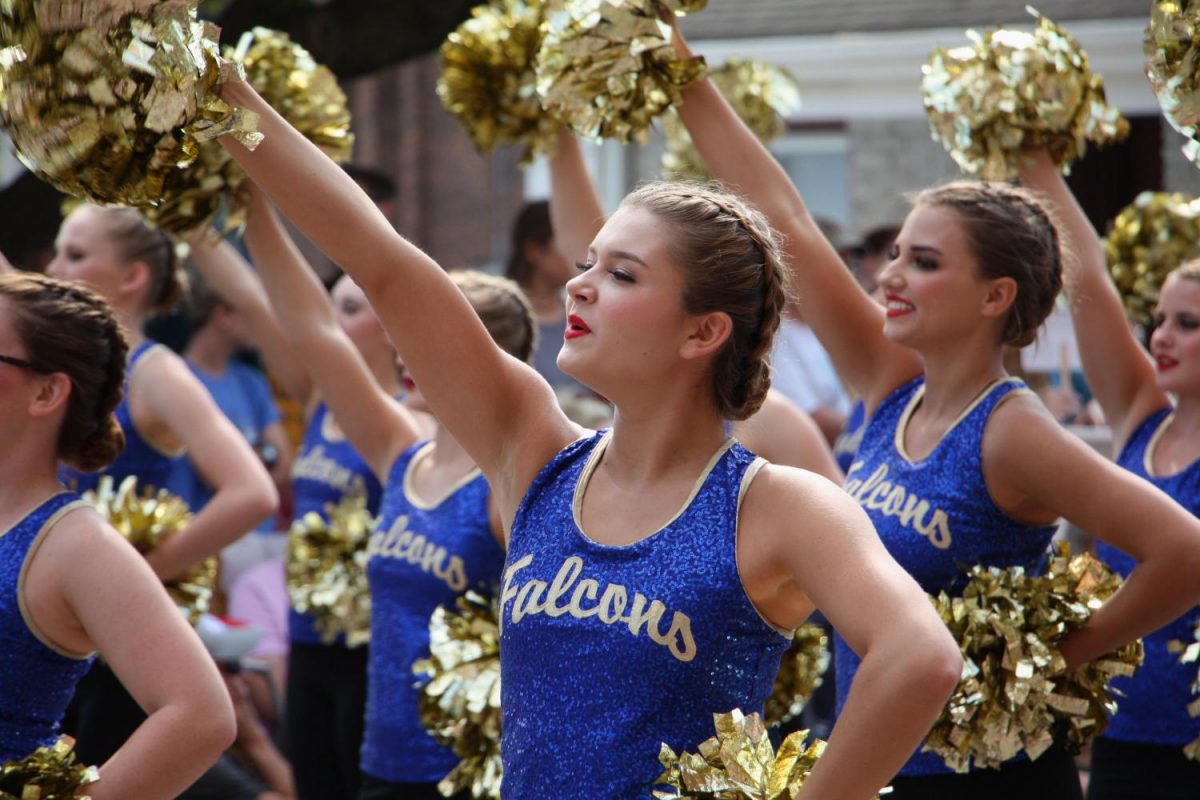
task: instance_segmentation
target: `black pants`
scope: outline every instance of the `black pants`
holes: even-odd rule
[[[445,800],[438,790],[436,783],[392,783],[364,774],[362,778],[362,787],[358,800]],[[469,793],[464,791],[453,796],[449,800],[467,800]]]
[[[1079,778],[1073,757],[1061,746],[1055,745],[1036,760],[1013,762],[999,769],[979,769],[965,774],[904,777],[898,776],[891,782],[895,792],[887,796],[888,800],[1082,800]]]
[[[359,765],[363,733],[367,683],[367,649],[292,643],[289,659],[285,736],[288,757],[292,765],[299,800],[358,800],[361,777]]]
[[[99,766],[109,759],[129,738],[145,720],[147,716],[105,663],[96,661],[78,685],[63,724],[64,731],[76,739],[75,752],[80,763]]]
[[[1191,761],[1184,755],[1182,746],[1145,744],[1119,741],[1100,737],[1093,742],[1091,774],[1087,796],[1089,800],[1194,800],[1200,796],[1200,762]]]

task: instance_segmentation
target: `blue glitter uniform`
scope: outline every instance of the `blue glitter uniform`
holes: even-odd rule
[[[1200,719],[1189,716],[1187,706],[1194,698],[1190,686],[1196,675],[1195,664],[1179,664],[1178,654],[1168,652],[1167,645],[1171,640],[1192,641],[1195,626],[1200,619],[1200,607],[1194,609],[1144,638],[1145,662],[1133,678],[1114,678],[1112,686],[1127,696],[1118,698],[1118,711],[1102,735],[1111,739],[1139,743],[1183,746],[1200,736]],[[1200,516],[1200,461],[1194,462],[1181,471],[1165,477],[1153,474],[1152,462],[1155,446],[1170,424],[1172,409],[1164,408],[1151,415],[1139,425],[1123,448],[1117,460],[1120,466],[1160,488],[1195,516]],[[1096,542],[1097,555],[1123,577],[1127,577],[1137,564],[1132,558],[1105,542]]]
[[[926,458],[914,462],[904,452],[903,443],[907,424],[924,394],[923,376],[897,389],[880,404],[868,422],[856,457],[847,475],[845,490],[866,510],[888,552],[929,593],[961,591],[966,569],[976,564],[999,567],[1022,566],[1032,571],[1042,567],[1055,526],[1030,526],[1011,519],[993,503],[984,479],[981,454],[985,426],[993,410],[1014,391],[1027,391],[1017,379],[1000,380],[987,388],[961,415]],[[843,708],[860,659],[839,636],[835,638],[838,714]],[[901,770],[900,775],[952,774],[938,756],[918,751]]]
[[[25,757],[39,747],[53,744],[57,738],[61,719],[79,681],[89,668],[92,659],[71,656],[56,649],[37,632],[31,629],[21,592],[25,566],[44,536],[63,515],[84,504],[74,493],[63,492],[54,496],[0,535],[0,696],[0,763]]]
[[[659,531],[627,546],[604,546],[593,541],[579,528],[578,507],[591,474],[608,442],[605,434],[597,434],[564,448],[536,477],[517,512],[510,538],[500,607],[505,800],[541,800],[553,797],[586,797],[590,800],[625,800],[647,796],[661,769],[657,759],[661,743],[689,751],[714,734],[712,714],[736,709],[761,712],[790,639],[768,626],[747,598],[736,565],[737,520],[742,492],[763,462],[732,440],[715,456],[680,513]]]
[[[139,345],[129,357],[125,373],[125,384],[122,399],[114,413],[125,436],[125,447],[119,456],[107,467],[100,471],[86,473],[64,466],[59,468],[59,478],[64,484],[81,493],[96,488],[102,476],[109,475],[118,484],[126,477],[132,475],[137,476],[139,489],[146,487],[164,488],[179,455],[165,454],[143,438],[131,416],[129,405],[129,387],[131,378],[137,365],[151,350],[163,345],[147,341]]]
[[[843,428],[833,445],[833,452],[836,462],[844,474],[848,472],[860,445],[865,427],[866,418],[864,402],[859,398],[854,404]]]
[[[305,431],[300,450],[291,472],[293,495],[294,518],[298,520],[311,511],[326,517],[326,504],[338,504],[347,494],[356,493],[366,497],[368,511],[373,515],[379,512],[382,487],[372,470],[345,438],[335,437],[327,428],[330,423],[328,407],[322,402],[315,409]],[[321,644],[322,640],[312,617],[293,610],[289,611],[289,634],[291,641],[306,644]]]
[[[413,470],[432,445],[422,442],[406,450],[395,462],[389,474],[376,532],[370,540],[367,573],[371,586],[372,610],[367,711],[361,765],[364,773],[381,780],[397,783],[437,782],[459,762],[453,752],[439,745],[425,730],[418,715],[419,692],[412,668],[414,661],[429,656],[429,619],[439,606],[448,605],[469,588],[491,596],[498,585],[505,556],[489,525],[489,486],[477,469],[435,503],[425,503],[416,497],[411,484]]]

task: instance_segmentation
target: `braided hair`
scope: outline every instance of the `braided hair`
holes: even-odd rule
[[[125,438],[114,414],[122,396],[128,347],[124,333],[108,304],[96,294],[78,285],[37,274],[15,272],[0,274],[0,295],[12,311],[14,330],[21,341],[35,370],[41,372],[61,372],[69,378],[71,386],[67,410],[59,432],[56,456],[82,471],[95,471],[111,463],[124,448]]]
[[[1004,344],[1021,347],[1033,342],[1041,325],[1053,310],[1055,301],[1063,285],[1063,267],[1059,230],[1047,207],[1031,191],[999,183],[957,181],[928,189],[914,196],[914,206],[932,206],[948,208],[955,212],[961,221],[983,277],[987,279],[1010,278],[1016,282],[1017,294],[1006,318],[1002,338]]]
[[[788,298],[787,276],[774,232],[764,216],[740,198],[707,186],[673,183],[650,183],[639,188],[625,198],[621,206],[646,209],[669,224],[675,234],[669,248],[674,261],[685,270],[684,309],[693,315],[717,311],[729,314],[733,331],[714,362],[713,389],[720,415],[729,420],[743,420],[759,410],[770,386],[769,354]]]

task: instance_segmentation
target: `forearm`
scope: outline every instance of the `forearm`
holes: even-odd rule
[[[932,655],[945,652],[949,635],[943,627],[937,642],[904,636],[892,636],[866,653],[856,674],[846,703],[830,736],[829,745],[806,782],[800,798],[819,800],[865,800],[886,786],[917,748],[945,704],[957,681],[958,674],[947,670],[948,660]]]
[[[211,499],[193,518],[185,528],[148,553],[146,559],[156,574],[165,581],[179,577],[191,566],[205,558],[219,553],[223,548],[251,530],[275,511],[278,501],[278,495],[270,478],[263,467],[255,462],[256,473],[245,476],[234,476],[220,485]]]
[[[296,793],[291,767],[261,728],[252,735],[239,737],[238,745],[253,767],[271,791],[286,797],[294,797]]]
[[[579,142],[569,131],[563,130],[559,136],[559,151],[550,161],[551,188],[550,211],[555,240],[560,251],[570,260],[579,262],[586,261],[588,248],[605,221],[603,209],[593,181],[588,173]]]

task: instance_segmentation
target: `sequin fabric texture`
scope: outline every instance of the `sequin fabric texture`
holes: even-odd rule
[[[339,503],[348,492],[365,493],[368,512],[374,515],[379,511],[383,488],[371,469],[345,438],[332,439],[327,436],[326,428],[329,410],[323,402],[317,406],[305,430],[299,454],[292,468],[293,518],[300,519],[309,512],[315,512],[327,518],[326,505]],[[319,645],[323,643],[312,617],[289,608],[289,636],[291,641],[311,645]],[[338,646],[344,645],[344,637],[339,637]]]
[[[439,606],[450,604],[468,588],[492,596],[500,578],[505,553],[489,528],[489,486],[477,470],[439,501],[425,504],[413,496],[408,480],[413,464],[428,451],[429,443],[420,443],[405,451],[391,468],[382,502],[379,522],[369,544],[367,573],[373,595],[366,726],[361,761],[364,772],[378,779],[399,783],[435,782],[448,774],[459,759],[429,736],[419,719],[417,678],[413,672],[414,661],[429,657],[430,618]]]
[[[22,614],[19,599],[20,576],[28,554],[41,533],[63,513],[83,503],[76,494],[64,492],[52,497],[0,536],[0,687],[0,763],[23,758],[39,747],[53,745],[58,736],[59,724],[78,682],[91,665],[91,659],[70,658],[51,649],[40,641],[29,628]]]
[[[1190,687],[1196,675],[1196,664],[1180,664],[1178,654],[1169,652],[1168,643],[1173,640],[1192,641],[1194,628],[1200,617],[1200,607],[1191,611],[1143,638],[1145,658],[1142,666],[1132,678],[1114,678],[1110,685],[1125,695],[1117,695],[1118,711],[1101,736],[1127,742],[1183,746],[1200,736],[1200,719],[1188,715],[1187,705],[1195,699]],[[1147,465],[1157,438],[1168,427],[1172,408],[1158,410],[1140,424],[1121,451],[1117,461],[1119,465],[1160,488],[1195,516],[1200,515],[1200,462],[1195,462],[1178,473],[1161,477],[1151,475]],[[1096,544],[1097,556],[1123,577],[1127,577],[1136,565],[1134,558],[1099,540]]]
[[[656,758],[664,741],[676,750],[693,750],[712,734],[713,714],[738,708],[761,713],[789,639],[772,629],[758,614],[745,594],[736,566],[736,523],[741,480],[757,458],[734,442],[717,455],[689,503],[674,520],[653,534],[627,546],[605,546],[590,540],[578,526],[574,510],[577,491],[601,453],[604,433],[574,443],[555,457],[534,480],[514,520],[501,598],[501,639],[504,781],[505,800],[539,800],[550,797],[587,797],[593,800],[621,800],[646,796],[662,769]]]
[[[902,443],[907,422],[924,393],[923,376],[897,389],[882,402],[867,422],[859,449],[847,475],[845,489],[865,509],[888,552],[929,594],[961,592],[967,569],[976,564],[1003,568],[1020,565],[1032,571],[1042,568],[1055,526],[1027,526],[1008,517],[991,499],[983,475],[981,451],[985,427],[993,410],[1014,392],[1024,390],[1024,384],[1014,378],[993,383],[963,413],[926,458],[914,461],[905,455]],[[838,711],[843,707],[860,660],[840,636],[834,636]],[[951,774],[936,754],[918,751],[899,772],[903,775]]]
[[[59,468],[59,478],[67,486],[80,493],[96,489],[102,476],[109,474],[117,485],[128,475],[137,475],[139,487],[165,488],[176,458],[163,454],[142,437],[132,419],[129,404],[129,381],[138,363],[153,349],[162,345],[147,341],[138,346],[130,356],[126,368],[124,389],[121,401],[114,413],[125,436],[125,447],[118,457],[102,471],[84,473],[65,466]]]

